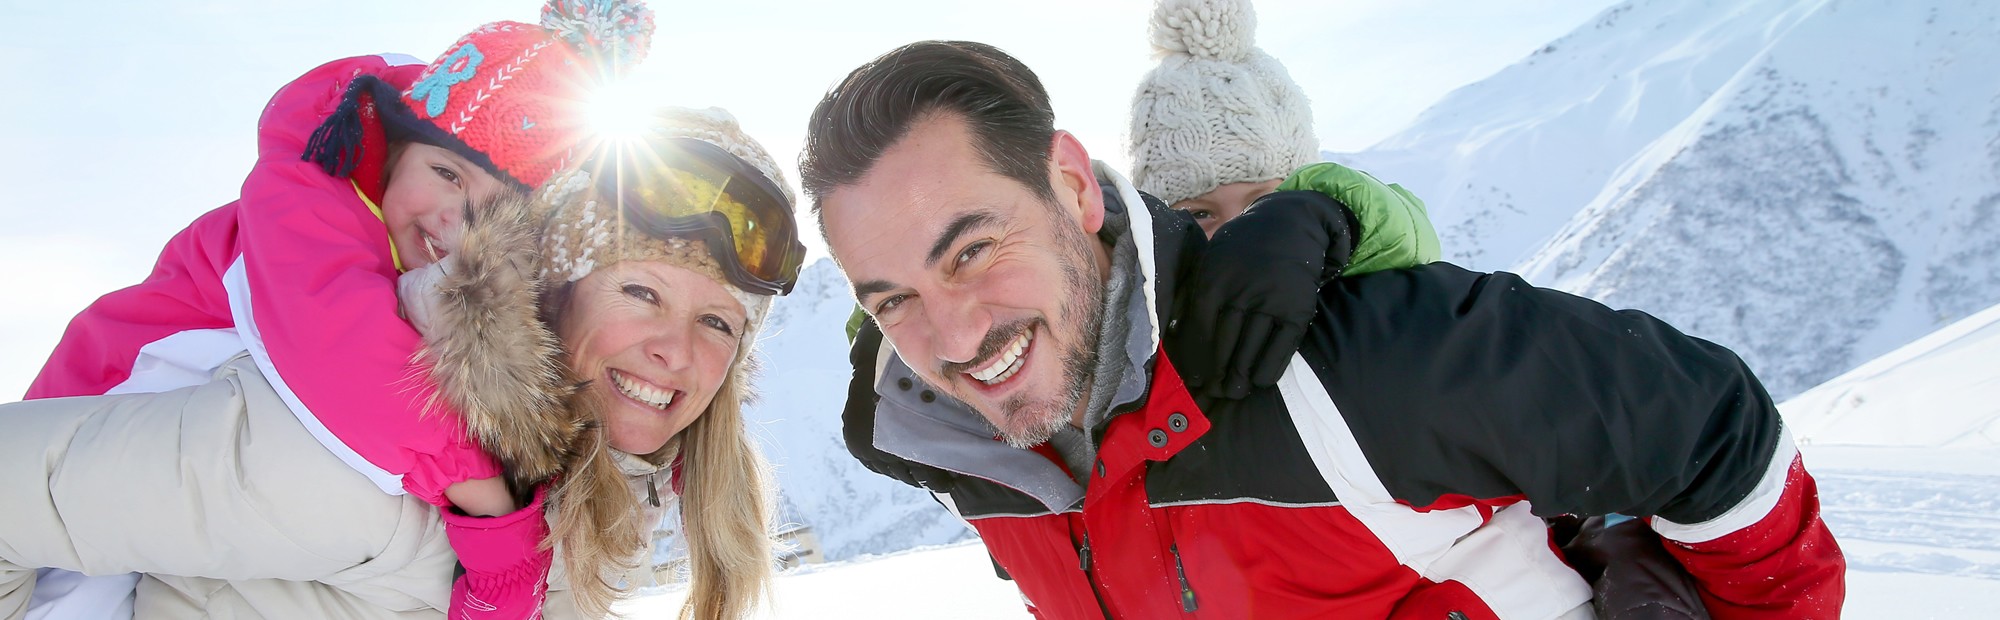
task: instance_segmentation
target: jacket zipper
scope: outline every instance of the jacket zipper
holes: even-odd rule
[[[1178,551],[1177,544],[1170,544],[1170,552],[1174,558],[1175,568],[1181,589],[1180,596],[1180,601],[1184,612],[1191,613],[1199,609],[1196,595],[1187,579],[1181,557]]]
[[[1082,543],[1078,550],[1079,558],[1079,569],[1088,575],[1090,568],[1091,551],[1089,541],[1088,534],[1084,533],[1082,537]]]
[[[1080,517],[1075,521],[1070,521],[1072,535],[1080,539],[1080,543],[1076,550],[1079,557],[1079,567],[1083,574],[1085,582],[1103,617],[1108,619],[1114,617],[1100,591],[1096,580],[1091,571],[1091,551],[1087,532],[1081,530]]]

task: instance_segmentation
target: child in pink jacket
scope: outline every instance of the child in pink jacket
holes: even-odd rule
[[[406,57],[371,56],[329,61],[282,88],[267,105],[258,123],[258,157],[236,201],[203,215],[169,242],[145,282],[103,296],[75,318],[27,394],[26,399],[164,391],[206,382],[212,369],[245,350],[299,420],[326,448],[389,494],[409,493],[439,507],[466,574],[454,580],[450,617],[529,617],[539,611],[551,555],[538,547],[547,534],[539,489],[518,489],[534,498],[522,507],[501,479],[545,481],[549,472],[509,472],[516,461],[484,449],[413,361],[422,344],[419,334],[398,315],[396,284],[399,274],[432,264],[451,252],[453,236],[470,207],[500,192],[527,192],[586,157],[591,141],[579,105],[594,84],[642,58],[652,30],[651,12],[631,0],[550,0],[539,25],[496,21],[467,34],[428,67]]]

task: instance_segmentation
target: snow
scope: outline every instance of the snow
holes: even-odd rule
[[[2000,450],[2000,306],[1995,306],[1955,323],[1803,393],[1782,406],[1801,444],[1816,446],[1887,446],[1933,449],[1973,449]],[[2000,474],[2000,467],[1986,470]]]
[[[1951,617],[2000,605],[2000,305],[1995,305],[1868,362],[1780,405],[1820,486],[1824,518],[1847,554],[1850,572],[1849,618]]]
[[[774,589],[774,599],[756,618],[860,618],[885,620],[950,618],[964,620],[1015,620],[1028,618],[1019,593],[1011,583],[997,578],[983,546],[975,542],[942,547],[924,547],[897,554],[862,558],[852,562],[805,567],[780,575]],[[632,618],[673,617],[686,597],[683,589],[661,589],[618,607],[618,611]]]
[[[847,282],[830,259],[822,259],[806,267],[792,294],[777,301],[759,341],[759,399],[746,409],[753,431],[762,439],[766,456],[774,462],[781,492],[781,519],[813,528],[828,560],[836,560],[963,540],[971,531],[927,494],[865,469],[845,451],[840,416],[851,374],[844,325],[855,307]]]
[[[1332,160],[1348,162],[1406,187],[1427,201],[1443,242],[1446,260],[1479,270],[1503,269],[1525,258],[1602,189],[1621,163],[1680,123],[1762,50],[1801,18],[1798,2],[1735,0],[1665,0],[1624,2],[1490,78],[1458,89],[1419,116],[1407,129],[1362,152],[1328,154]]]
[[[1534,283],[1580,294],[1616,307],[1644,309],[1695,335],[1729,346],[1749,362],[1775,396],[1786,398],[2000,299],[2000,85],[1983,59],[2000,57],[2000,4],[1928,0],[1631,0],[1492,78],[1456,91],[1394,137],[1366,151],[1328,155],[1404,185],[1429,202],[1449,259],[1479,269],[1517,271]]]

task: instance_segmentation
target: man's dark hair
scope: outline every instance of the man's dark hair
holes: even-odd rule
[[[919,120],[938,114],[953,114],[966,121],[986,164],[994,171],[1021,183],[1044,200],[1054,201],[1054,190],[1048,178],[1047,163],[1054,130],[1053,113],[1048,94],[1035,74],[1017,59],[988,44],[958,41],[924,41],[902,46],[854,70],[822,99],[812,114],[800,165],[803,186],[818,212],[820,199],[830,190],[857,182]]]

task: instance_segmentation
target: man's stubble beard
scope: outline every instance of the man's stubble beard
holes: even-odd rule
[[[1038,398],[1029,394],[1017,394],[1000,403],[1002,417],[1021,430],[1014,432],[995,430],[1010,446],[1026,449],[1044,443],[1071,422],[1072,417],[1091,389],[1100,355],[1097,342],[1103,319],[1103,301],[1105,286],[1090,246],[1095,240],[1080,230],[1058,224],[1059,243],[1066,249],[1061,266],[1063,271],[1064,297],[1058,309],[1064,322],[1079,328],[1065,338],[1068,347],[1060,353],[1063,369],[1063,383],[1058,394],[1049,398]]]

